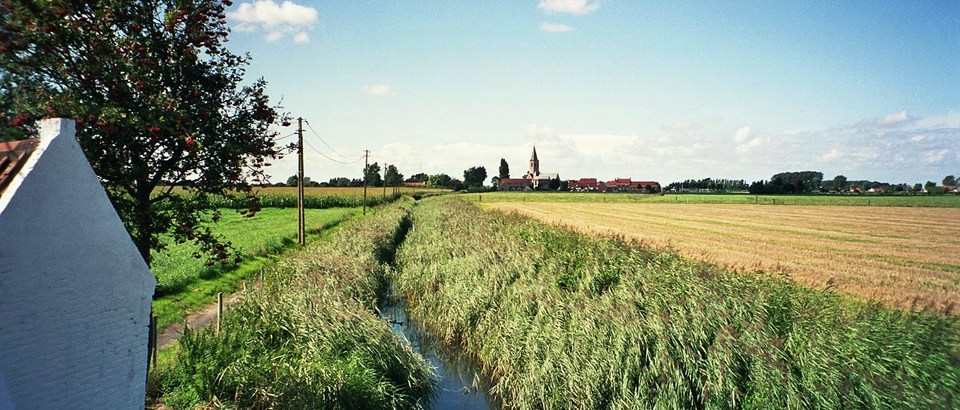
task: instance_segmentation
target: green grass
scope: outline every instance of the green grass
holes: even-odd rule
[[[213,302],[218,292],[229,293],[235,291],[244,280],[253,281],[261,270],[277,261],[277,254],[296,246],[296,209],[265,208],[251,218],[246,218],[230,210],[222,210],[222,219],[214,226],[215,232],[231,242],[243,257],[243,262],[237,266],[225,267],[216,266],[212,267],[205,266],[205,259],[194,258],[193,254],[198,248],[192,243],[168,243],[168,250],[159,254],[155,257],[151,268],[157,278],[158,282],[153,308],[160,329],[170,324],[181,322],[187,314]],[[333,208],[329,209],[305,209],[305,218],[309,242],[317,240],[320,232],[360,213],[358,208]]]
[[[636,202],[649,203],[690,204],[751,204],[774,205],[811,205],[834,206],[889,206],[912,207],[960,207],[960,195],[940,195],[936,196],[924,195],[763,195],[737,194],[672,194],[662,195],[652,194],[545,192],[504,192],[465,194],[459,196],[469,202],[601,202],[624,203]]]
[[[210,327],[182,336],[175,359],[166,361],[150,375],[151,400],[175,408],[329,408],[333,409],[418,408],[433,394],[432,372],[428,363],[411,349],[408,342],[393,333],[387,323],[378,318],[375,309],[386,288],[386,274],[396,243],[404,231],[408,205],[397,205],[375,211],[372,216],[350,220],[321,240],[288,254],[271,269],[260,288],[253,290],[226,315],[219,335]]]
[[[960,329],[957,319],[891,309],[844,298],[830,291],[812,290],[768,274],[737,274],[615,238],[594,238],[515,215],[483,211],[461,200],[426,200],[414,208],[414,227],[397,253],[398,288],[407,299],[407,311],[443,341],[477,359],[507,407],[520,409],[607,408],[621,409],[728,408],[955,408],[960,394]]]

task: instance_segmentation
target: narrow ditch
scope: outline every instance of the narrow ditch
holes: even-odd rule
[[[435,369],[437,390],[426,407],[436,409],[497,409],[501,407],[499,401],[489,393],[491,385],[482,375],[480,367],[459,352],[442,344],[415,320],[407,317],[404,298],[397,289],[391,277],[382,302],[379,307],[381,319],[388,323],[395,334],[400,335],[408,340],[413,350],[428,360]],[[386,259],[393,270],[395,259],[395,251],[414,227],[409,215],[404,218],[393,249]]]

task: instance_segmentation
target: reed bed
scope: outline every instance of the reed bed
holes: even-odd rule
[[[572,207],[553,203],[499,203],[484,205],[508,212],[516,212],[545,221],[560,223],[585,232],[627,235],[657,247],[674,249],[682,255],[744,272],[760,270],[781,272],[797,282],[816,288],[832,287],[845,294],[906,309],[925,310],[951,315],[960,315],[960,264],[956,257],[960,252],[960,209],[875,207],[866,212],[862,208],[831,206],[776,207],[751,205],[695,205],[582,203],[571,213]]]
[[[189,333],[180,339],[178,356],[170,367],[160,369],[155,375],[164,404],[176,408],[192,408],[199,405],[233,408],[418,408],[433,394],[432,369],[424,359],[413,351],[405,339],[395,336],[388,325],[377,317],[377,302],[385,293],[387,263],[391,260],[396,242],[404,231],[408,204],[379,209],[373,216],[347,222],[327,240],[315,242],[303,250],[277,263],[276,268],[266,276],[260,288],[252,291],[226,316],[219,335],[211,328]]]
[[[413,228],[397,254],[398,288],[408,298],[407,311],[447,344],[460,348],[478,361],[507,407],[521,409],[562,408],[660,409],[705,408],[956,408],[960,383],[960,332],[956,319],[886,308],[874,303],[853,302],[830,291],[810,289],[768,274],[743,275],[681,257],[676,253],[648,248],[623,237],[592,237],[517,215],[483,211],[459,200],[429,201],[414,207]]]

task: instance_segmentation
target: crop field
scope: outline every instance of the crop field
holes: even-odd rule
[[[783,274],[800,283],[816,288],[832,287],[842,293],[909,309],[926,310],[955,315],[960,313],[960,209],[920,207],[780,206],[746,205],[708,205],[625,203],[581,203],[513,202],[487,203],[484,197],[484,207],[527,215],[546,222],[562,224],[586,232],[627,236],[658,248],[669,248],[685,256],[743,272],[763,271]]]
[[[359,207],[363,205],[363,188],[347,187],[307,187],[305,190],[304,207],[310,209],[319,209],[343,207]],[[291,208],[297,206],[297,187],[268,187],[256,189],[260,207],[265,208]],[[400,188],[399,194],[393,194],[392,189],[388,187],[385,193],[383,188],[369,188],[367,193],[366,206],[376,206],[394,201],[403,194],[417,194],[428,196],[451,192],[446,189],[424,188]],[[233,208],[249,206],[244,195],[238,195],[232,198],[216,195],[208,197],[211,206],[219,208]],[[176,187],[173,192],[183,194],[184,190]]]
[[[413,208],[413,227],[397,252],[397,287],[407,299],[407,312],[441,340],[477,360],[506,408],[527,409],[608,408],[612,409],[743,408],[955,408],[960,390],[960,329],[955,317],[907,311],[849,299],[829,290],[813,289],[776,276],[739,274],[617,237],[588,235],[514,214],[486,211],[454,198],[425,200]],[[556,204],[562,215],[581,212],[591,204]],[[613,226],[628,223],[617,213],[597,218]],[[678,231],[689,222],[671,222]],[[891,235],[911,232],[905,225]],[[816,219],[817,213],[792,217]],[[788,207],[764,207],[770,213]],[[808,232],[789,225],[782,230]],[[883,219],[870,213],[859,218]]]
[[[567,202],[632,203],[685,204],[743,204],[766,205],[811,205],[834,206],[884,206],[907,207],[960,207],[960,195],[837,195],[762,195],[738,194],[672,194],[660,195],[656,194],[544,192],[509,192],[505,191],[463,195],[464,200],[472,202]]]
[[[359,197],[363,196],[363,187],[305,187],[304,192],[305,196],[329,196],[334,195]],[[268,194],[275,195],[297,195],[297,187],[267,187],[258,189],[257,192],[262,195]],[[398,187],[400,193],[442,192],[450,192],[446,189],[418,187]],[[367,193],[368,197],[375,196],[382,196],[384,191],[382,187],[367,187]],[[393,187],[386,187],[387,196],[393,192]]]

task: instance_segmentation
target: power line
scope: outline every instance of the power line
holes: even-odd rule
[[[280,137],[273,140],[275,141],[279,141],[293,136],[297,135],[297,132],[293,132],[293,133],[287,135],[283,137]]]
[[[327,159],[334,162],[347,165],[356,163],[364,159],[364,156],[351,161],[343,161],[332,158],[322,152],[312,145],[309,141],[305,141],[306,145],[313,149],[317,153]]]
[[[313,126],[309,123],[310,122],[305,120],[305,121],[308,126],[308,127],[321,142],[334,153],[344,158],[351,158],[341,154],[328,144],[312,127]]]

